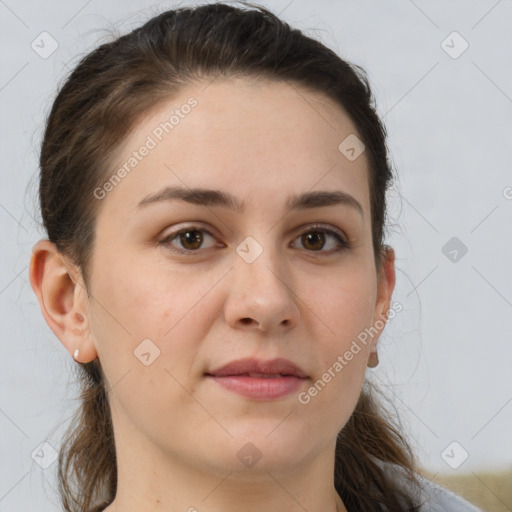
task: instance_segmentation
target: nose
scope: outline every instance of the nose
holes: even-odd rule
[[[246,329],[260,331],[271,334],[281,334],[297,325],[300,313],[297,303],[300,299],[297,294],[294,283],[284,257],[271,248],[269,244],[261,245],[249,236],[249,241],[241,243],[234,258],[233,268],[230,273],[229,292],[225,308],[226,321],[234,329]]]

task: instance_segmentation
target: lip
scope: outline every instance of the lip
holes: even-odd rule
[[[272,375],[277,374],[293,376],[301,378],[307,377],[306,373],[297,365],[288,359],[282,358],[277,358],[269,360],[263,360],[255,358],[246,358],[235,360],[228,363],[223,366],[209,372],[206,375],[221,376],[230,376],[247,374],[251,373],[268,374]]]
[[[219,368],[206,373],[206,377],[214,381],[226,389],[248,398],[259,400],[270,400],[280,398],[290,394],[298,389],[308,377],[304,371],[293,362],[283,358],[278,358],[270,360],[262,360],[254,358],[247,358],[233,361]]]

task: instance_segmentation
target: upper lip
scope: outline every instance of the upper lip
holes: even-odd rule
[[[301,368],[291,361],[284,358],[277,358],[269,360],[263,360],[255,358],[245,358],[243,359],[235,360],[228,363],[223,366],[209,372],[206,375],[223,376],[241,375],[253,373],[264,374],[274,374],[289,375],[304,378],[308,376]]]

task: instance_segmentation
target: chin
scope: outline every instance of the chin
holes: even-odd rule
[[[286,429],[280,421],[263,421],[261,430],[255,430],[253,420],[251,429],[238,428],[236,429],[228,428],[233,438],[226,437],[225,442],[221,442],[218,438],[207,443],[210,453],[209,464],[224,472],[232,472],[232,476],[237,475],[240,479],[253,481],[257,475],[261,475],[262,482],[268,480],[269,474],[285,476],[296,470],[297,466],[309,459],[314,458],[314,447],[308,447],[304,437],[300,438],[297,429],[290,428]],[[210,451],[214,447],[214,454]]]

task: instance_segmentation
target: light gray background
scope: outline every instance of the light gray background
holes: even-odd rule
[[[262,4],[367,70],[388,131],[391,154],[400,178],[390,195],[392,224],[388,240],[397,252],[397,285],[394,297],[405,309],[389,323],[380,342],[380,366],[372,373],[393,398],[422,462],[431,470],[455,473],[507,467],[512,462],[512,339],[512,274],[511,270],[512,176],[510,160],[512,147],[512,4],[510,0],[455,1],[395,0],[391,1],[261,0]],[[0,511],[57,511],[55,490],[56,462],[43,470],[30,456],[44,440],[57,448],[63,430],[76,404],[72,359],[44,321],[28,280],[28,264],[32,245],[45,234],[38,228],[36,185],[37,159],[43,122],[65,72],[115,28],[124,33],[156,13],[178,3],[110,0],[32,1],[0,0],[1,63],[0,68],[1,154],[0,223],[2,234],[0,297],[2,336],[0,415]],[[46,30],[60,45],[51,56],[43,60],[30,46]],[[441,250],[454,235],[468,247],[468,253],[454,263]],[[450,35],[455,30],[470,46],[457,58],[452,58],[441,45],[453,53],[462,48],[462,40]],[[469,458],[456,469],[452,469],[462,458],[466,450]],[[43,448],[46,459],[52,455],[50,447]]]

